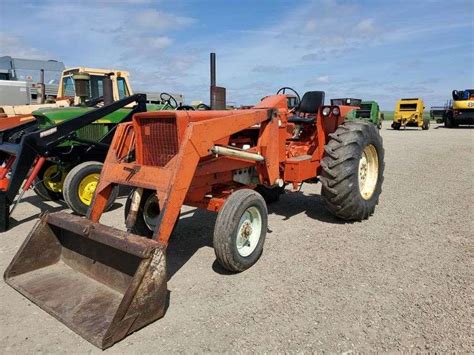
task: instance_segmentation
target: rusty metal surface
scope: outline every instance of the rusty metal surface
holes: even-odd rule
[[[165,249],[158,242],[119,231],[109,227],[98,225],[79,217],[61,213],[43,216],[29,235],[5,272],[4,278],[7,283],[44,310],[52,315],[84,338],[102,349],[110,346],[132,332],[163,316],[166,308],[168,293],[167,289]]]

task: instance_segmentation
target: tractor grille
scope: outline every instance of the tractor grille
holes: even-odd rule
[[[102,124],[91,124],[77,130],[77,134],[78,138],[84,139],[92,141],[98,141],[107,133],[108,129],[106,125]]]
[[[163,167],[178,153],[178,142],[176,121],[174,117],[170,118],[163,117],[158,119],[149,119],[145,121],[142,121],[140,125],[142,145],[142,165],[158,166]]]

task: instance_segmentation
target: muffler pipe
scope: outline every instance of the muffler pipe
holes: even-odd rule
[[[213,146],[210,150],[213,154],[218,155],[234,157],[246,160],[249,160],[259,162],[264,161],[265,159],[262,155],[245,151],[235,148],[226,147],[220,146]]]

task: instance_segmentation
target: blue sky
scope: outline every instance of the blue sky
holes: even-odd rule
[[[441,104],[449,97],[452,89],[474,88],[474,0],[451,0],[447,1],[421,0],[414,1],[334,0],[301,1],[257,0],[200,1],[196,0],[120,0],[35,1],[0,0],[0,55],[61,60],[68,66],[114,67],[129,70],[135,91],[143,90],[179,92],[184,94],[187,101],[198,99],[208,102],[209,70],[209,52],[216,51],[218,60],[217,77],[219,85],[227,87],[228,101],[238,104],[251,104],[282,86],[294,86],[301,94],[309,90],[325,90],[328,97],[355,97],[378,100],[384,109],[392,109],[397,98],[419,96],[425,100],[427,106]]]

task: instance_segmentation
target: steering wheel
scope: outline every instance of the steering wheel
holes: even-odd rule
[[[178,107],[177,110],[195,111],[195,108],[193,106],[187,105],[182,105]]]
[[[279,89],[276,94],[286,94],[286,92],[287,90],[293,92],[295,95],[297,99],[297,105],[295,107],[299,106],[301,100],[300,96],[297,91],[290,87],[283,87]]]
[[[199,110],[211,110],[211,107],[203,103],[199,103],[201,104],[197,105],[196,109]]]
[[[178,104],[176,100],[175,100],[173,96],[167,93],[164,92],[160,94],[160,99],[162,103],[169,106],[173,109],[177,109],[178,108]]]

